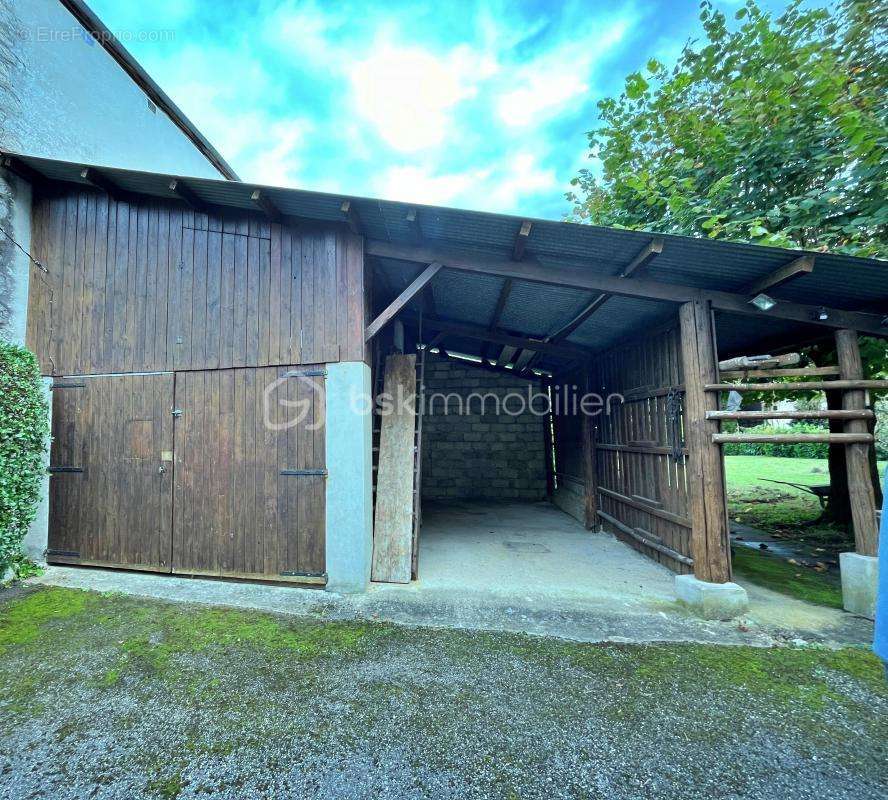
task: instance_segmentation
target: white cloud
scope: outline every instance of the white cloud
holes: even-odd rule
[[[497,100],[497,111],[502,122],[511,127],[524,127],[537,126],[562,112],[567,104],[589,92],[589,80],[596,62],[611,49],[619,45],[629,27],[627,20],[619,20],[588,37],[573,40],[513,70],[509,75],[517,88],[502,93]]]
[[[555,170],[541,166],[537,156],[528,152],[522,152],[505,161],[481,168],[450,172],[438,172],[433,163],[395,166],[384,171],[374,182],[374,192],[385,199],[436,205],[454,205],[492,211],[507,212],[519,210],[525,198],[538,192],[550,190],[559,183]]]
[[[456,47],[442,57],[418,46],[403,46],[383,39],[375,43],[367,57],[352,64],[348,70],[354,110],[372,125],[383,140],[398,152],[414,152],[441,144],[454,133],[453,111],[463,101],[477,96],[479,83],[497,71],[497,64],[490,58],[476,53],[466,46]]]
[[[459,200],[471,194],[474,187],[486,182],[490,174],[490,169],[478,169],[446,174],[435,174],[433,166],[404,165],[392,167],[384,171],[374,182],[376,192],[384,199],[435,205],[457,204]]]

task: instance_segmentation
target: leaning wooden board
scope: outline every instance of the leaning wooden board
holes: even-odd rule
[[[394,354],[386,358],[384,380],[384,394],[393,401],[391,413],[382,414],[379,451],[372,573],[372,580],[382,582],[409,583],[411,576],[414,463],[415,412],[412,405],[416,388],[415,355]]]

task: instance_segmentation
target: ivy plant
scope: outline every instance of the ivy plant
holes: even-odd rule
[[[48,417],[48,405],[45,399],[38,364],[34,355],[23,347],[0,340],[0,577],[11,569],[17,573],[24,562],[21,552],[22,541],[34,516],[39,498],[42,478],[45,474],[44,453],[49,432]]]

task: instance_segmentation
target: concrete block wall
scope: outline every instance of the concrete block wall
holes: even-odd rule
[[[526,410],[520,414],[496,413],[495,397],[502,401],[508,395],[513,395],[504,408],[515,410],[521,408],[516,395],[528,400],[528,387],[535,393],[541,392],[538,384],[438,358],[428,354],[425,371],[426,397],[428,403],[423,421],[423,456],[422,497],[427,500],[463,499],[540,500],[546,496],[544,448],[544,418]],[[447,414],[442,396],[447,396]],[[481,396],[486,396],[482,410]]]

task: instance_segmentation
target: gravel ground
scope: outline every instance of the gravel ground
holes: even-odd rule
[[[622,645],[587,644],[513,634],[404,628],[366,622],[338,622],[188,606],[57,588],[39,588],[0,597],[0,797],[5,798],[333,798],[393,797],[402,798],[882,798],[888,781],[888,693],[880,664],[868,652],[853,649],[724,647],[698,644]]]

